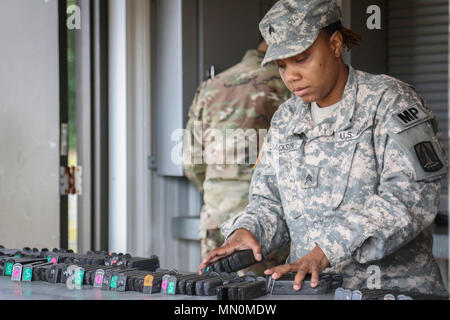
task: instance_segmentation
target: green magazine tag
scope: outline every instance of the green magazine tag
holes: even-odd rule
[[[82,286],[83,282],[84,274],[84,269],[80,268],[75,272],[75,278],[74,282],[76,286]]]
[[[167,291],[169,295],[170,294],[175,294],[175,282],[171,281],[173,282],[169,282]]]
[[[12,274],[13,267],[13,263],[7,263],[5,267],[5,276],[11,276]]]
[[[112,288],[116,289],[117,287],[117,283],[118,277],[115,275],[111,277],[110,286]]]
[[[22,281],[32,281],[32,268],[30,267],[24,267],[22,279]]]

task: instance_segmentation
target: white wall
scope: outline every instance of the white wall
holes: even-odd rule
[[[0,5],[0,38],[2,42],[0,53],[0,244],[10,248],[14,247],[19,248],[30,246],[39,248],[46,247],[50,248],[59,246],[59,99],[59,78],[58,13],[56,1],[45,2],[40,0],[1,0]]]

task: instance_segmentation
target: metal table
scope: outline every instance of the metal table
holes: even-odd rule
[[[83,286],[81,290],[69,290],[65,284],[60,283],[54,284],[41,281],[25,282],[19,282],[11,281],[9,277],[0,276],[0,300],[216,300],[216,296],[199,296],[177,295],[166,295],[160,294],[146,295],[138,292],[130,291],[125,292],[107,291],[88,285]],[[325,295],[269,295],[261,297],[255,300],[333,300],[334,294],[330,293]]]

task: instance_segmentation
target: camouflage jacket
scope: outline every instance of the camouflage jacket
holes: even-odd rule
[[[262,136],[266,135],[273,115],[279,106],[291,96],[290,92],[285,86],[279,75],[278,69],[274,63],[260,67],[265,53],[255,50],[248,50],[242,61],[236,65],[201,84],[196,93],[190,110],[183,147],[184,161],[183,165],[186,177],[203,193],[204,203],[201,213],[201,221],[202,239],[206,229],[216,229],[225,221],[232,216],[244,210],[248,202],[248,195],[254,164],[258,156],[258,150],[262,142]],[[234,147],[235,142],[247,139],[245,143],[239,143]]]
[[[245,228],[252,232],[259,241],[265,254],[291,241],[290,262],[298,261],[318,244],[332,265],[323,272],[337,272],[344,275],[344,286],[356,289],[365,288],[369,276],[366,269],[371,265],[379,266],[381,273],[381,288],[418,290],[424,293],[443,293],[444,289],[438,267],[432,255],[432,238],[429,228],[437,213],[441,186],[439,179],[446,175],[447,167],[437,124],[432,113],[411,86],[386,75],[375,75],[355,70],[350,65],[348,80],[340,104],[331,117],[314,127],[311,117],[310,106],[297,97],[291,98],[280,107],[273,117],[261,160],[256,168],[251,184],[250,202],[245,211],[223,224],[222,231],[227,238],[237,228]]]

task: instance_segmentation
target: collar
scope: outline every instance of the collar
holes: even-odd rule
[[[311,103],[302,104],[299,113],[300,122],[294,126],[291,134],[305,134],[310,139],[321,136],[330,136],[335,132],[346,130],[352,126],[352,120],[355,109],[357,90],[358,89],[357,76],[353,67],[348,65],[349,72],[347,81],[342,98],[338,103],[338,105],[331,117],[320,124],[315,126],[312,120],[311,111]]]

